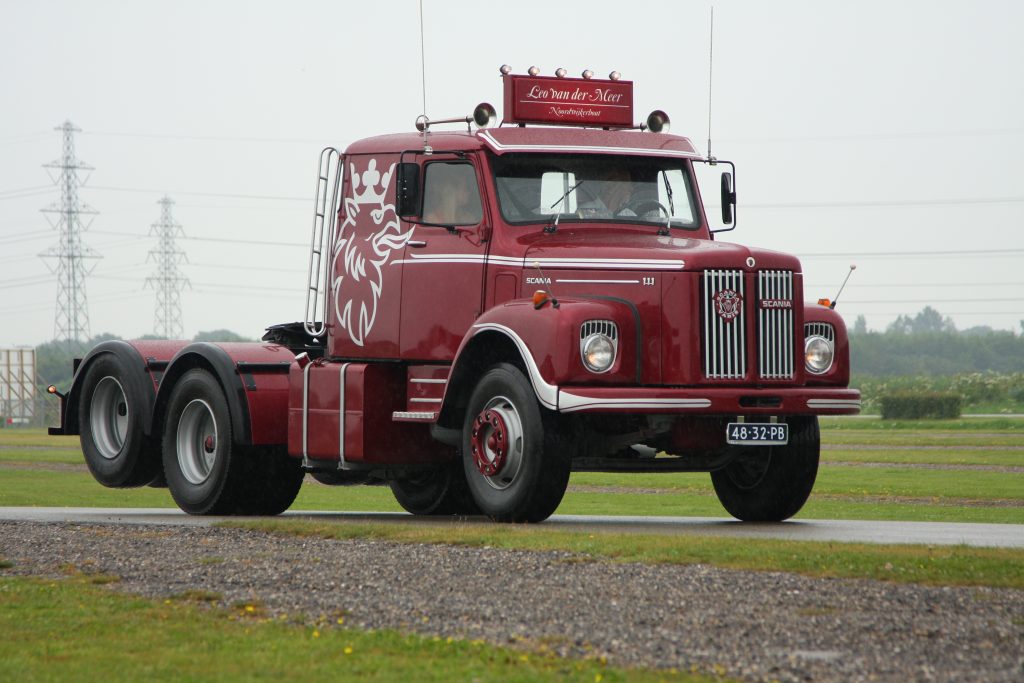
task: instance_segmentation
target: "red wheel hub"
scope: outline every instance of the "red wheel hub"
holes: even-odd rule
[[[213,453],[215,449],[215,440],[212,435],[208,435],[204,440],[204,449],[206,453]]]
[[[471,437],[471,447],[475,463],[481,473],[485,476],[494,476],[501,470],[505,463],[508,450],[508,439],[507,428],[500,414],[493,410],[485,410],[477,416],[474,421]]]

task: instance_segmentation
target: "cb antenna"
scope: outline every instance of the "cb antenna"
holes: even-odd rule
[[[421,74],[422,96],[423,107],[422,112],[422,119],[425,124],[429,123],[426,113],[426,88],[425,65],[424,17],[423,6],[423,0],[419,0],[420,35],[421,43]],[[423,132],[424,151],[427,155],[431,153],[431,149],[428,143],[428,126],[424,125]]]
[[[708,104],[708,135],[707,152],[708,160],[713,166],[716,160],[712,153],[711,141],[712,103],[712,86],[713,64],[713,38],[714,8],[712,4],[711,8],[710,19],[709,50],[709,89]]]
[[[835,297],[830,304],[828,308],[835,309],[839,298],[849,279],[853,272],[857,268],[856,264],[851,264],[848,272],[840,288]]]

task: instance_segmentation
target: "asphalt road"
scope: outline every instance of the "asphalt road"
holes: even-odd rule
[[[607,531],[633,533],[691,534],[812,541],[857,542],[883,544],[965,545],[984,547],[1024,548],[1024,525],[877,521],[815,520],[798,519],[780,523],[745,523],[725,518],[556,515],[543,523],[543,528],[572,531]],[[78,508],[0,507],[0,519],[45,522],[203,526],[235,518],[189,516],[179,510],[163,508]],[[288,511],[283,518],[408,524],[485,523],[485,518],[416,517],[403,513]]]

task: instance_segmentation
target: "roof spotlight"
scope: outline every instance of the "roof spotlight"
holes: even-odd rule
[[[510,74],[512,70],[511,66],[507,64],[503,64],[500,68],[499,70],[502,75],[506,75]]]
[[[564,78],[567,74],[567,70],[564,68],[559,67],[561,68],[556,69],[555,74],[557,78]]]
[[[540,71],[540,69],[536,66],[531,66],[528,70],[528,74],[531,76],[535,77],[539,75]]]
[[[621,75],[620,72],[614,70],[609,74],[608,78],[613,81],[617,81],[621,79]]]
[[[588,80],[593,78],[594,74],[595,73],[591,70],[587,69],[582,72],[582,76],[583,78]]]

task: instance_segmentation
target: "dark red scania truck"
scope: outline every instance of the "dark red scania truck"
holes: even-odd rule
[[[416,131],[365,139],[340,152],[328,147],[320,156],[305,320],[268,327],[262,343],[192,343],[185,341],[117,341],[101,343],[76,364],[73,385],[62,399],[60,434],[79,434],[88,467],[100,484],[116,488],[166,483],[177,505],[191,514],[278,514],[292,504],[306,471],[323,484],[388,483],[401,506],[415,514],[483,514],[500,521],[542,521],[559,506],[571,471],[708,472],[725,510],[742,520],[781,520],[798,513],[813,487],[819,460],[818,416],[858,413],[860,394],[848,388],[849,357],[846,325],[831,307],[805,302],[800,261],[795,256],[720,241],[712,232],[695,179],[695,164],[732,165],[698,155],[688,138],[667,134],[667,115],[655,111],[643,126],[633,123],[633,83],[617,78],[513,75],[503,66],[504,121],[494,128],[495,109],[483,103],[469,117],[432,122],[420,116]],[[721,174],[722,220],[734,224],[735,171]]]

